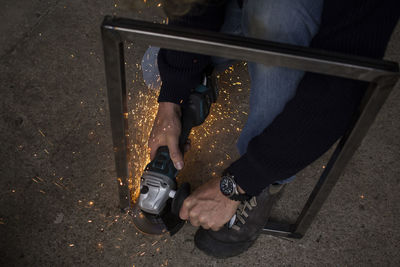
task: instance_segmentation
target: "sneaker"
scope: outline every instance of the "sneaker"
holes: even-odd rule
[[[235,256],[248,250],[257,239],[268,220],[273,203],[277,195],[284,186],[275,184],[268,187],[257,197],[253,197],[247,201],[243,201],[239,206],[236,212],[236,217],[231,225],[226,225],[218,231],[206,230],[200,227],[196,232],[194,240],[196,247],[203,251],[206,254],[218,258],[226,258]]]

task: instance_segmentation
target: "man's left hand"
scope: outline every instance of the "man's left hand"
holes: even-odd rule
[[[189,220],[193,226],[200,226],[206,229],[211,229],[215,231],[219,230],[223,225],[229,221],[234,214],[240,202],[231,200],[222,194],[220,190],[220,178],[214,178],[201,186],[193,192],[190,196],[186,198],[180,211],[180,218],[184,220]]]

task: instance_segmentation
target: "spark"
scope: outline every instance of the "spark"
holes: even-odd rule
[[[69,244],[69,247],[74,247],[76,245],[72,244]]]
[[[94,202],[93,201],[89,201],[88,205],[89,204],[91,206],[95,205],[94,204]]]
[[[46,137],[44,133],[43,133],[41,129],[38,129],[39,133],[44,137]]]

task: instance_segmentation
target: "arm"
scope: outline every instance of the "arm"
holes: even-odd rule
[[[179,170],[183,168],[184,163],[182,154],[179,148],[178,141],[181,129],[181,114],[180,105],[185,104],[191,90],[196,87],[200,83],[205,69],[210,62],[210,56],[164,49],[160,49],[158,56],[158,65],[162,83],[160,94],[158,100],[160,103],[148,144],[150,151],[150,157],[153,159],[159,146],[167,145],[169,149],[170,155],[175,167]],[[185,26],[196,29],[201,29],[214,31],[218,31],[222,25],[224,18],[224,1],[219,1],[220,3],[212,5],[196,5],[187,15],[180,17],[174,17],[170,18],[170,25]]]
[[[330,148],[345,132],[349,125],[365,91],[367,84],[363,82],[323,75],[307,73],[299,85],[296,95],[286,106],[284,110],[263,133],[251,140],[248,146],[247,153],[231,165],[228,169],[236,178],[238,183],[248,194],[255,195],[259,194],[264,188],[278,180],[283,180],[295,174],[310,164]],[[320,48],[350,54],[378,58],[382,58],[391,34],[399,18],[396,0],[390,0],[385,2],[374,0],[349,2],[341,0],[325,0],[320,31],[313,40],[311,47]],[[338,13],[342,14],[340,20],[336,19]]]

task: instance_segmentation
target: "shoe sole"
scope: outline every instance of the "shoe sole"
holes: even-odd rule
[[[232,243],[223,242],[215,239],[209,235],[207,231],[201,228],[199,228],[195,235],[194,240],[196,247],[208,255],[216,258],[223,259],[231,257],[236,256],[246,251],[253,245],[256,240]],[[215,246],[209,245],[211,244],[215,244]]]

